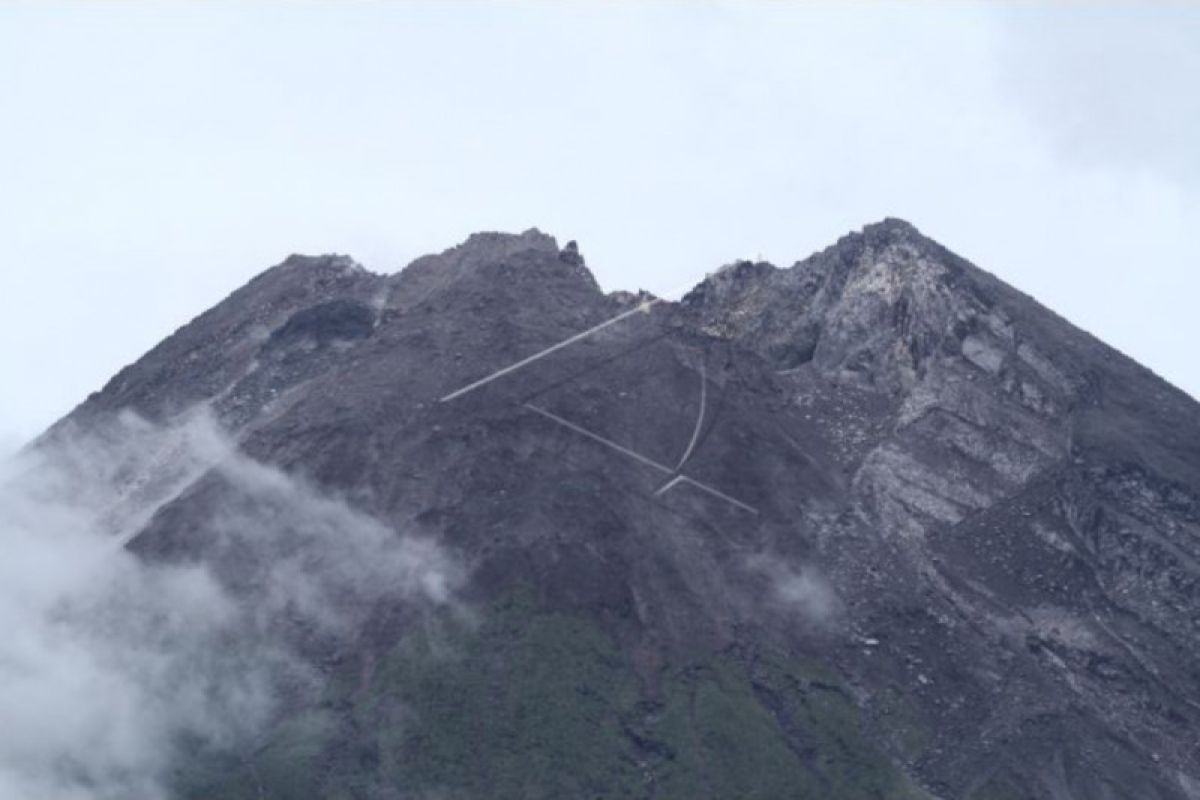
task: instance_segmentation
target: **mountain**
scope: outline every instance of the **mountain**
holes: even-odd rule
[[[679,302],[599,289],[577,248],[536,231],[482,234],[388,276],[370,273],[345,256],[288,257],[179,330],[109,382],[44,437],[41,446],[100,426],[127,409],[158,425],[205,406],[244,456],[334,495],[392,530],[418,534],[452,554],[466,574],[453,606],[415,612],[405,598],[371,599],[352,629],[323,637],[294,624],[287,633],[319,676],[319,692],[286,700],[255,742],[181,763],[172,778],[179,796],[199,798],[885,798],[1198,800],[1200,783],[1200,407],[1184,393],[897,219],[870,225],[787,269],[743,261],[713,272]],[[237,481],[206,471],[166,497],[126,546],[148,563],[209,565],[243,602],[255,603],[269,551],[229,551],[204,526],[220,509],[247,501]]]

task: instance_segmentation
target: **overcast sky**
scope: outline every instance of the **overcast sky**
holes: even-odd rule
[[[167,334],[290,252],[344,252],[376,271],[395,271],[420,254],[446,249],[473,231],[539,229],[577,241],[604,287],[663,290],[735,258],[759,256],[787,265],[872,220],[897,215],[1198,395],[1200,362],[1191,351],[1200,333],[1200,265],[1193,240],[1200,232],[1200,5],[855,5],[856,9],[774,4],[330,4],[4,4],[0,19],[0,445],[33,435]]]

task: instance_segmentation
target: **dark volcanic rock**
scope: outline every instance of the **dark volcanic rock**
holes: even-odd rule
[[[599,289],[577,249],[539,232],[479,235],[390,276],[372,275],[343,257],[288,258],[173,335],[72,413],[82,426],[126,406],[157,420],[206,402],[251,456],[303,475],[395,528],[428,533],[467,561],[473,573],[465,595],[476,622],[432,624],[424,645],[386,608],[330,662],[328,698],[294,714],[230,772],[198,779],[202,797],[585,797],[1200,798],[1200,407],[1183,393],[898,220],[884,220],[787,269],[743,261],[718,271],[677,304],[660,303],[445,403],[445,395],[649,300]],[[204,480],[158,513],[131,546],[149,559],[205,559],[212,547],[187,522],[221,500],[222,487]]]

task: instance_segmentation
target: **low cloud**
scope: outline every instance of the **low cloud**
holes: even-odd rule
[[[837,614],[840,604],[832,585],[817,569],[809,565],[792,565],[779,558],[759,554],[748,561],[748,569],[765,577],[769,601],[778,609],[787,613],[797,615],[807,622],[821,624],[829,623]]]
[[[286,691],[317,684],[310,659],[299,654],[305,644],[336,642],[386,599],[427,606],[450,603],[463,575],[456,563],[432,542],[402,534],[297,479],[241,455],[204,413],[197,413],[163,428],[128,415],[87,434],[64,432],[39,448],[7,460],[0,469],[0,625],[0,716],[7,732],[0,740],[0,800],[156,800],[167,795],[163,780],[184,740],[191,746],[229,748],[262,731]],[[204,562],[157,563],[141,559],[122,546],[171,500],[200,486],[222,487],[209,511],[189,517],[187,535],[206,537]],[[170,525],[170,514],[154,518],[154,526]]]

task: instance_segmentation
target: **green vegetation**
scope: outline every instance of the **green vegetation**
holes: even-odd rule
[[[321,709],[289,721],[250,764],[234,769],[217,785],[190,794],[206,800],[417,797],[545,800],[631,798],[690,800],[737,798],[920,798],[862,733],[856,707],[833,678],[816,666],[783,657],[756,658],[751,666],[729,656],[713,655],[704,662],[663,667],[655,691],[645,691],[627,659],[601,627],[586,618],[540,609],[529,592],[514,591],[483,614],[477,627],[447,622],[440,636],[417,637],[391,652],[367,675],[339,676]]]

